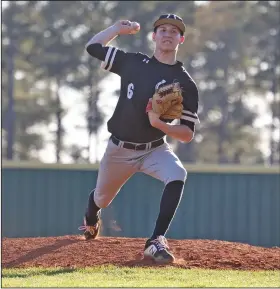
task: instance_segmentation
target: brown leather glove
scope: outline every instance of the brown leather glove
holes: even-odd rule
[[[161,118],[168,119],[180,119],[180,118],[182,114],[183,107],[182,103],[183,99],[182,94],[182,90],[179,83],[177,82],[174,83],[162,86],[156,91],[152,98],[152,108],[154,112],[160,114]]]

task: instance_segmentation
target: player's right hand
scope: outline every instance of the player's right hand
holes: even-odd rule
[[[118,34],[120,35],[131,34],[135,34],[139,32],[140,28],[140,24],[136,22],[132,22],[128,20],[118,20],[114,25]]]

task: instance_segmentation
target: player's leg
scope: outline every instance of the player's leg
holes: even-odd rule
[[[126,162],[121,158],[119,158],[119,151],[121,148],[117,146],[109,140],[105,153],[101,161],[99,169],[96,187],[89,195],[87,207],[84,219],[84,226],[80,228],[85,230],[84,235],[86,239],[94,239],[98,234],[101,226],[100,219],[101,209],[107,207],[113,200],[124,184],[136,171],[136,170],[131,164]]]
[[[151,257],[158,262],[170,262],[174,261],[174,256],[169,251],[168,245],[166,240],[165,235],[168,230],[174,216],[179,205],[183,192],[185,182],[187,177],[187,173],[181,162],[172,150],[168,144],[165,144],[151,152],[144,161],[141,170],[144,173],[154,177],[164,182],[165,185],[160,204],[160,209],[152,237],[146,241],[144,254]]]

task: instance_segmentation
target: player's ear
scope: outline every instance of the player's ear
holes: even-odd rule
[[[185,40],[185,38],[186,37],[182,36],[180,38],[180,44],[183,44]]]
[[[155,41],[155,32],[153,32],[152,35],[152,40]]]

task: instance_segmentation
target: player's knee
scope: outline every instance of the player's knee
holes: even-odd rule
[[[185,168],[180,166],[179,168],[178,166],[177,176],[177,180],[181,180],[181,181],[185,182],[187,178],[187,172]]]
[[[170,171],[170,175],[166,178],[165,182],[166,184],[173,181],[181,181],[185,182],[187,178],[187,172],[183,166],[176,166],[176,168],[174,168]]]

